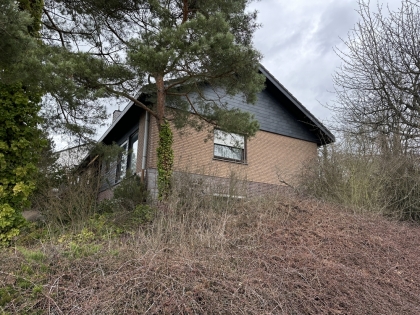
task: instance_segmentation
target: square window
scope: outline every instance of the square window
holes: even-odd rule
[[[215,129],[214,132],[214,158],[226,160],[230,161],[245,162],[246,159],[245,154],[245,137],[242,135],[230,133]]]

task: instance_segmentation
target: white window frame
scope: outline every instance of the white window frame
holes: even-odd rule
[[[233,133],[229,133],[218,129],[214,129],[214,139],[213,158],[219,160],[229,161],[239,163],[246,163],[246,140],[245,136],[239,134]]]

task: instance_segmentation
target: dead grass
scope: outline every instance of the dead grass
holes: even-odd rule
[[[0,313],[13,314],[373,314],[420,314],[420,227],[414,224],[391,221],[379,216],[354,214],[316,200],[296,197],[271,196],[255,200],[223,201],[210,199],[190,211],[179,209],[174,199],[169,206],[160,208],[153,223],[132,233],[127,233],[117,238],[79,243],[87,249],[74,256],[74,248],[53,241],[41,242],[30,248],[10,248],[0,254],[0,304]],[[218,202],[217,211],[211,206],[211,202]]]

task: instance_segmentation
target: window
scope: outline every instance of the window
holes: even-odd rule
[[[128,148],[127,141],[121,145],[121,146],[123,150],[119,155],[117,159],[116,175],[115,179],[115,183],[117,183],[123,179],[125,177],[127,168],[127,146]]]
[[[128,168],[132,174],[136,173],[136,169],[138,152],[138,132],[136,132],[130,136],[129,143],[129,148],[128,152],[129,156],[128,163]]]
[[[127,175],[136,173],[137,158],[138,152],[138,131],[137,131],[131,135],[128,140],[121,145],[122,151],[119,155],[117,160],[117,164],[115,178],[115,183],[119,182]]]
[[[245,154],[245,140],[244,136],[238,134],[230,133],[215,129],[214,132],[214,158],[232,161],[245,162],[246,159]]]
[[[107,174],[109,173],[111,169],[111,165],[110,161],[105,161],[103,165],[104,167],[104,173]]]

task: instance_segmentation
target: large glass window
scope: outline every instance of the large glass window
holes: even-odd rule
[[[138,132],[137,132],[130,136],[129,143],[129,152],[128,150],[129,157],[128,162],[128,166],[129,172],[133,174],[136,173],[136,169],[138,153]]]
[[[228,160],[244,162],[245,160],[245,140],[244,136],[237,134],[224,132],[216,129],[214,132],[214,157],[220,159],[224,159]]]
[[[136,173],[136,169],[138,152],[138,131],[135,132],[121,145],[122,151],[118,156],[115,177],[115,183],[117,183],[123,179],[126,175],[130,175]]]
[[[121,146],[123,150],[122,151],[119,155],[117,159],[116,175],[115,180],[116,183],[120,181],[125,177],[127,168],[127,150],[128,144],[126,140]]]

